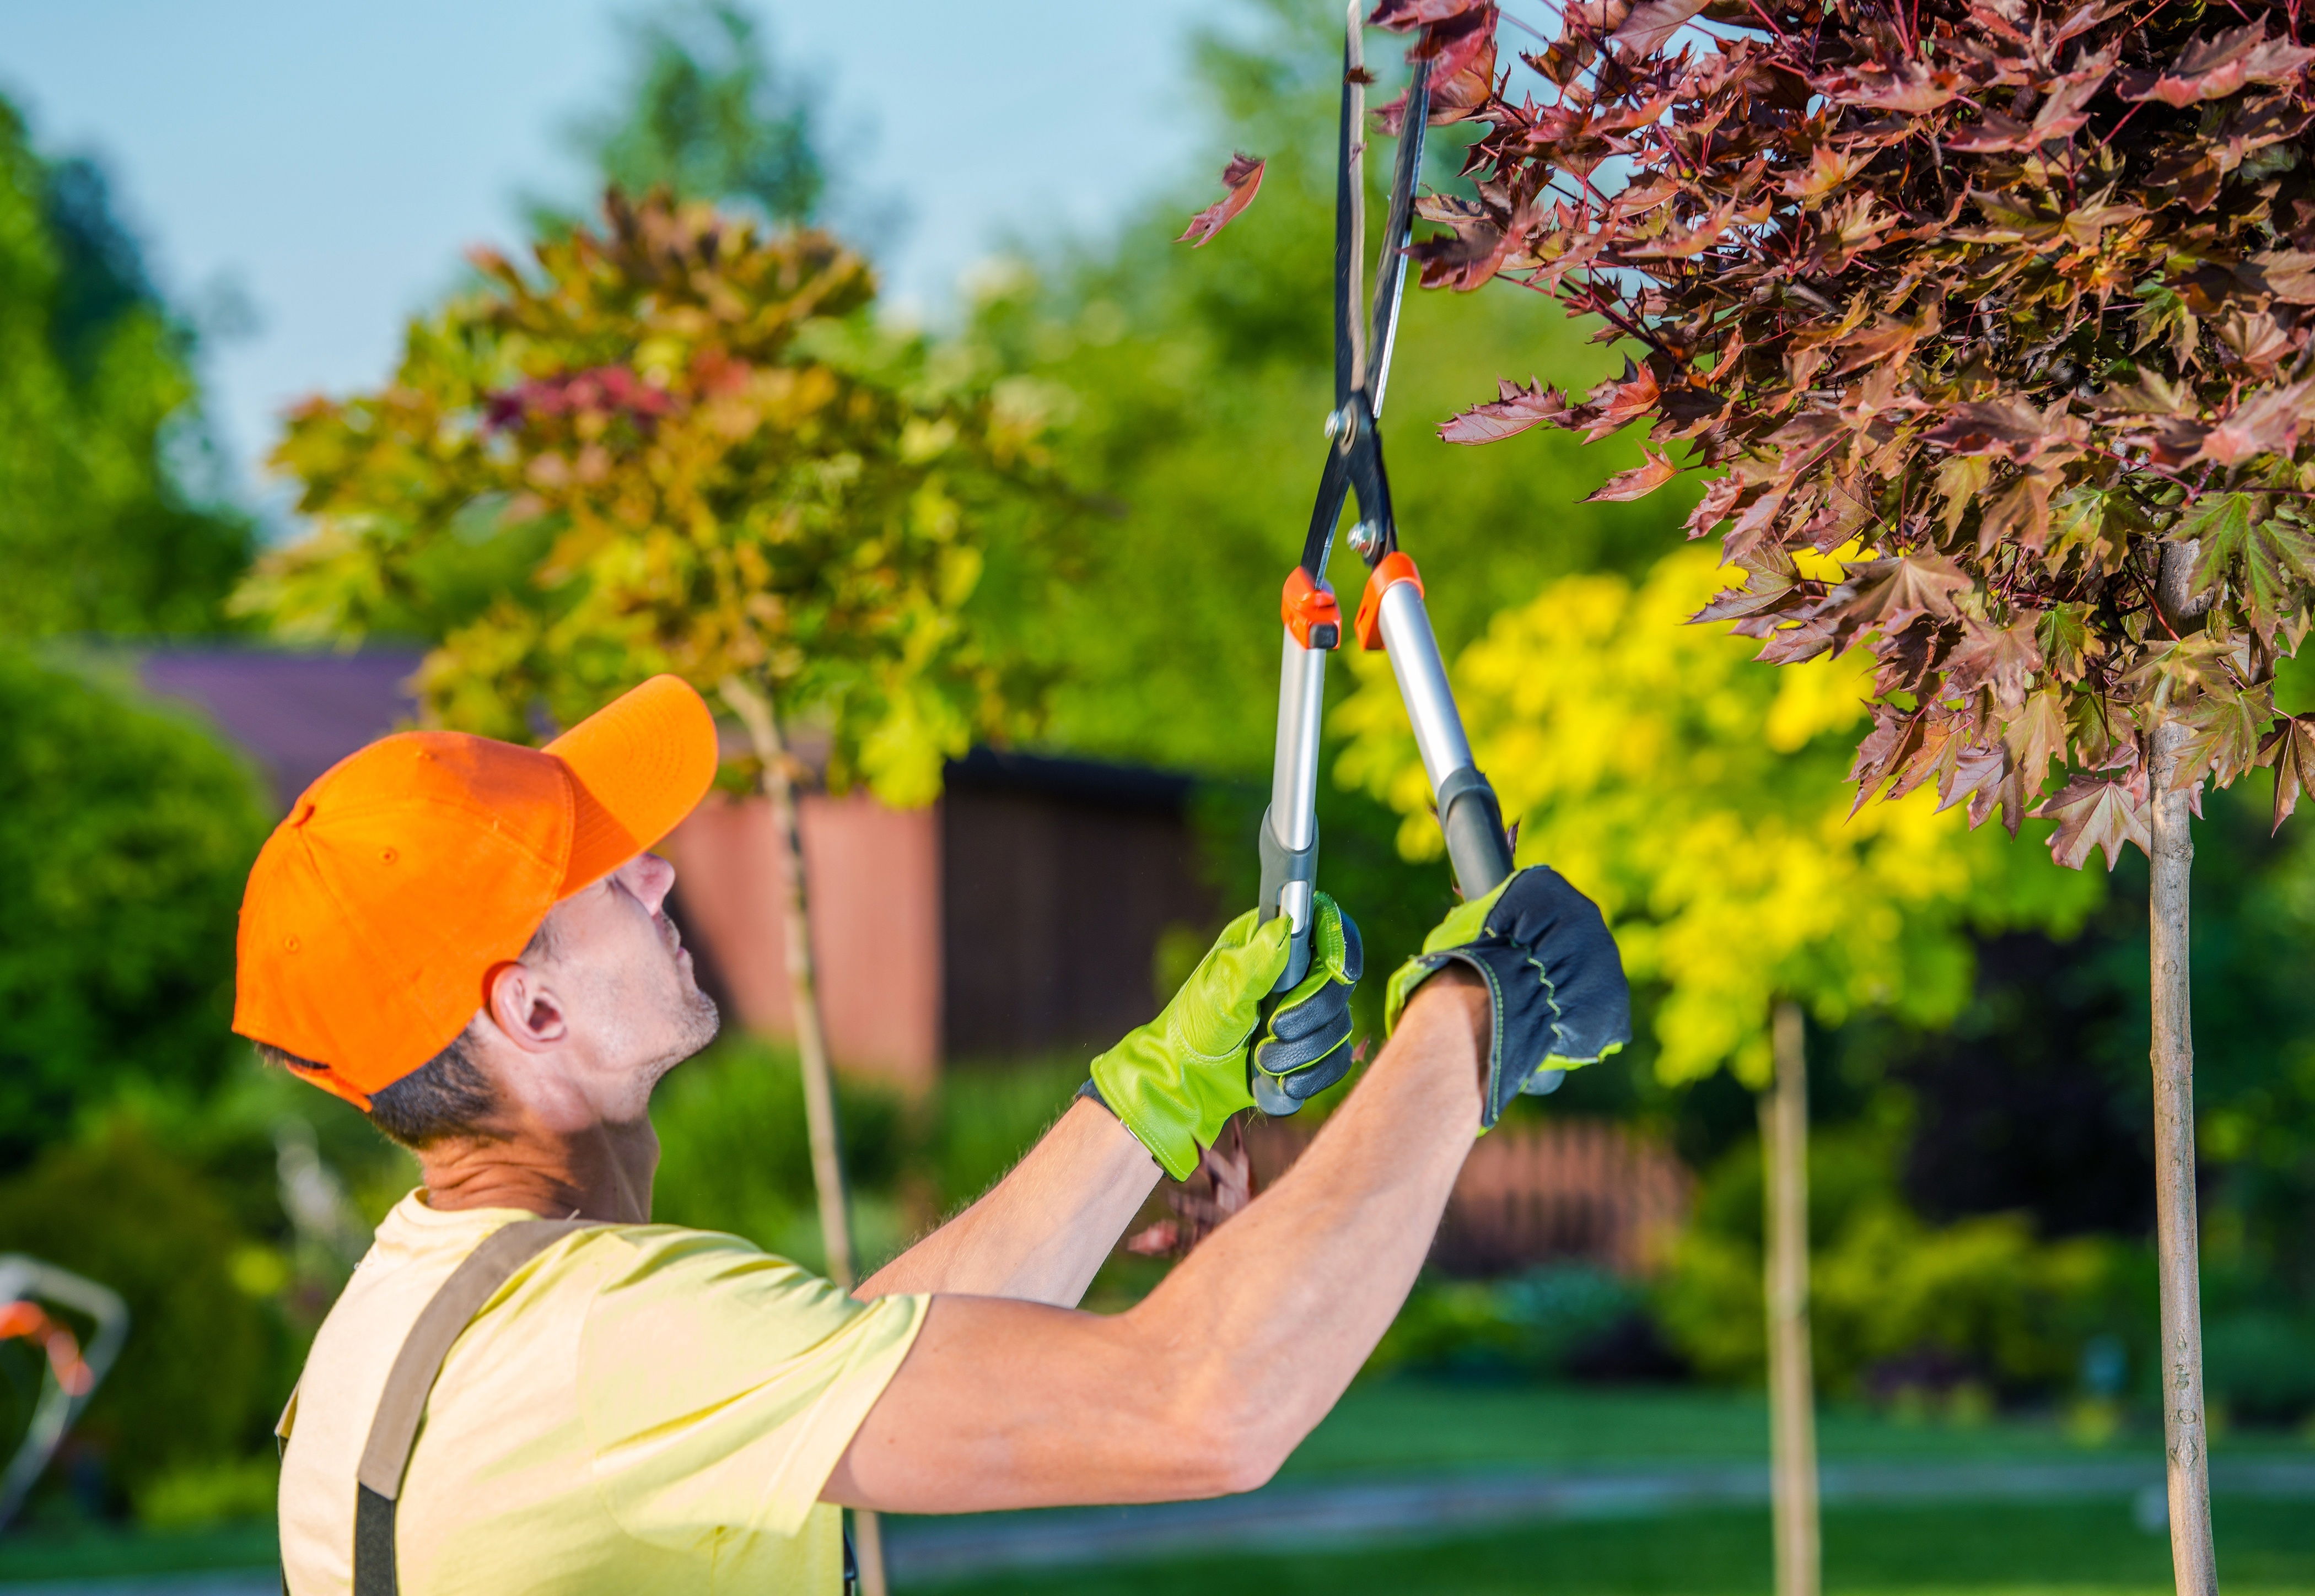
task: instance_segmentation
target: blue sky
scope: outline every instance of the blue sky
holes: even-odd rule
[[[307,393],[375,384],[389,368],[404,319],[449,283],[466,244],[513,241],[522,193],[580,193],[584,180],[557,136],[572,113],[605,102],[619,75],[617,20],[634,5],[588,0],[0,0],[0,85],[28,111],[43,149],[100,156],[165,289],[183,303],[239,298],[255,314],[253,329],[212,347],[206,364],[222,434],[252,483],[282,405]],[[905,222],[883,258],[892,298],[919,314],[936,314],[956,278],[1007,235],[1097,228],[1195,156],[1184,93],[1186,40],[1193,22],[1228,14],[1228,0],[860,0],[846,5],[751,0],[782,57],[821,84],[845,163],[870,191],[896,201]]]

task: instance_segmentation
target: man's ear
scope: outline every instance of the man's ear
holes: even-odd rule
[[[565,1040],[569,1033],[568,1017],[559,998],[546,985],[542,971],[517,960],[495,966],[486,976],[486,1013],[501,1033],[518,1048],[528,1052],[543,1052]]]

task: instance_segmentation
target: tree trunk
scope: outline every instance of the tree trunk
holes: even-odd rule
[[[805,1099],[808,1134],[828,1279],[847,1292],[856,1284],[856,1269],[832,1075],[820,1015],[810,932],[808,887],[793,765],[770,696],[734,676],[721,683],[720,694],[746,728],[760,767],[759,791],[769,802],[785,864],[782,902],[792,1013]],[[877,1516],[869,1511],[853,1511],[861,1596],[884,1596],[885,1582]]]
[[[1780,999],[1772,1012],[1774,1080],[1759,1104],[1764,1160],[1765,1223],[1764,1274],[1771,1433],[1775,1569],[1777,1596],[1818,1596],[1821,1560],[1809,1317],[1809,1239],[1807,1181],[1808,1119],[1804,1019],[1797,1004]]]
[[[2218,1589],[2210,1510],[2199,1299],[2195,1126],[2188,961],[2189,891],[2192,855],[2189,793],[2171,790],[2173,772],[2190,731],[2175,718],[2160,723],[2153,734],[2150,935],[2159,1266],[2169,1515],[2178,1596],[2214,1596]]]

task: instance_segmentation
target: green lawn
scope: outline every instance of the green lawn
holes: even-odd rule
[[[1508,1464],[1539,1467],[1765,1460],[1769,1439],[1765,1401],[1761,1396],[1689,1388],[1584,1388],[1393,1380],[1354,1387],[1289,1461],[1283,1478],[1343,1474],[1406,1474]],[[2139,1455],[2160,1459],[2162,1439],[2152,1417],[2094,1450],[2069,1438],[2059,1420],[2004,1419],[1967,1425],[1933,1420],[1909,1423],[1862,1408],[1828,1405],[1819,1411],[1819,1449],[1825,1460],[1949,1461]],[[2218,1457],[2315,1453],[2303,1438],[2284,1434],[2239,1431],[2221,1436],[2213,1448]]]
[[[1437,1545],[1208,1559],[1040,1574],[1017,1573],[939,1585],[941,1596],[1097,1592],[1104,1596],[1756,1596],[1770,1588],[1770,1548],[1765,1512],[1726,1511],[1640,1520],[1543,1524]],[[2022,1596],[2044,1592],[2071,1596],[2160,1596],[2171,1589],[2167,1540],[2136,1529],[2126,1503],[1830,1510],[1825,1515],[1825,1587],[1829,1592],[1870,1592],[1912,1596]],[[2231,1596],[2315,1590],[2315,1517],[2307,1503],[2223,1500],[2215,1507],[2222,1575]]]
[[[1339,1596],[1503,1592],[1695,1593],[1765,1591],[1770,1573],[1766,1512],[1732,1510],[1610,1521],[1559,1521],[1495,1532],[1429,1548],[1395,1547],[1293,1557],[1254,1556],[1038,1575],[1011,1574],[944,1586],[944,1592],[1103,1591],[1127,1596],[1227,1596],[1237,1591]],[[1760,1460],[1766,1455],[1766,1416],[1760,1396],[1685,1388],[1623,1390],[1396,1380],[1356,1387],[1291,1460],[1282,1478],[1411,1475],[1499,1467],[1570,1467]],[[2133,1528],[2126,1503],[2036,1503],[2007,1506],[1836,1507],[1826,1513],[1828,1589],[2014,1596],[2031,1591],[2156,1592],[2168,1588],[2166,1542]],[[274,1556],[270,1523],[166,1534],[27,1528],[0,1538],[0,1583],[263,1565]],[[2055,1420],[1905,1423],[1863,1410],[1834,1407],[1821,1414],[1821,1449],[1826,1459],[2017,1460],[2086,1456]],[[2217,1512],[2222,1569],[2230,1592],[2315,1590],[2315,1503],[2222,1498]],[[2310,1452],[2304,1439],[2238,1432],[2220,1440],[2219,1456]],[[2160,1436],[2149,1426],[2110,1441],[2100,1455],[2160,1457]]]
[[[113,1577],[220,1569],[241,1569],[270,1565],[277,1558],[277,1540],[273,1522],[262,1521],[196,1530],[159,1532],[94,1527],[68,1530],[36,1525],[17,1527],[0,1538],[0,1583]]]

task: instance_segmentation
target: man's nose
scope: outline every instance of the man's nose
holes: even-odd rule
[[[658,913],[673,883],[677,873],[671,863],[660,856],[646,852],[638,856],[625,870],[631,892],[652,912]]]

